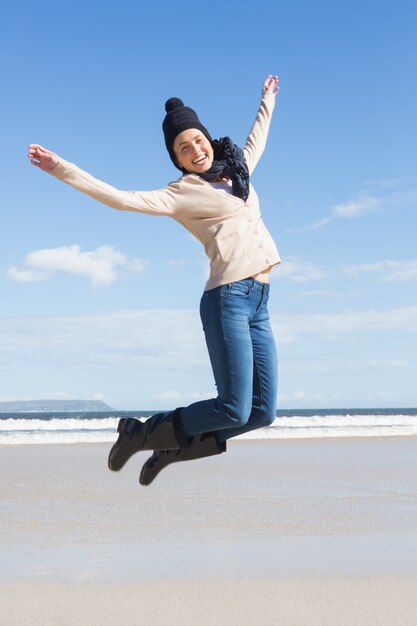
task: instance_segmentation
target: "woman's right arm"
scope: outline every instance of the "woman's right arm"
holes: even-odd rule
[[[75,165],[64,160],[54,153],[37,144],[30,144],[28,156],[31,162],[35,166],[108,206],[115,209],[159,215],[175,216],[179,197],[179,182],[173,182],[163,189],[155,191],[122,191],[92,176]]]

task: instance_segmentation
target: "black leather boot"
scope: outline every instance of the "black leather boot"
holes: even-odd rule
[[[144,465],[141,471],[139,481],[143,485],[149,485],[159,473],[163,469],[168,465],[175,462],[193,460],[200,458],[221,454],[226,451],[226,442],[219,443],[213,434],[208,433],[200,435],[194,437],[191,444],[188,448],[178,449],[155,450],[153,454]]]
[[[132,455],[141,450],[154,450],[170,448],[175,449],[180,449],[190,444],[192,439],[187,437],[183,431],[180,420],[181,409],[179,408],[171,413],[162,413],[154,415],[145,422],[142,422],[135,418],[124,418],[120,419],[117,430],[120,435],[111,449],[108,459],[108,466],[111,471],[119,471]]]

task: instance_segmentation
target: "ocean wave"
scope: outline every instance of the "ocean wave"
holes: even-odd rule
[[[266,439],[299,439],[345,437],[360,437],[417,436],[417,416],[404,414],[375,415],[371,414],[333,415],[321,415],[278,417],[272,426],[252,431],[240,436],[239,439],[261,440]],[[70,417],[45,419],[19,418],[0,419],[0,445],[57,444],[98,443],[113,443],[117,436],[117,425],[120,417],[91,418],[87,419]]]
[[[118,417],[112,417],[108,418],[93,418],[89,419],[79,418],[54,418],[50,419],[28,418],[11,418],[0,420],[0,432],[5,431],[23,431],[27,432],[34,431],[55,431],[88,430],[97,431],[116,430],[119,419]]]

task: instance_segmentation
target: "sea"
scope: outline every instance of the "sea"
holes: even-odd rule
[[[314,409],[278,410],[276,419],[271,426],[246,433],[238,438],[255,440],[272,439],[298,439],[344,437],[408,437],[417,436],[417,408],[401,408],[397,409]],[[12,413],[0,412],[0,446],[19,445],[96,443],[114,442],[116,438],[117,426],[120,417],[135,417],[144,421],[156,411],[139,411],[76,412],[55,413],[38,412]]]

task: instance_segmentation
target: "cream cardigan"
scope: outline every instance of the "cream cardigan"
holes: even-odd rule
[[[51,172],[53,176],[106,205],[116,209],[171,217],[180,223],[201,242],[210,261],[210,275],[205,287],[206,290],[251,276],[281,262],[280,256],[273,240],[261,218],[258,198],[252,184],[247,202],[233,195],[219,192],[209,183],[196,174],[187,174],[160,190],[150,191],[121,191],[95,178],[75,165],[60,158],[58,163]],[[252,173],[264,149],[275,102],[275,95],[266,92],[262,97],[256,118],[243,150],[250,174]]]

